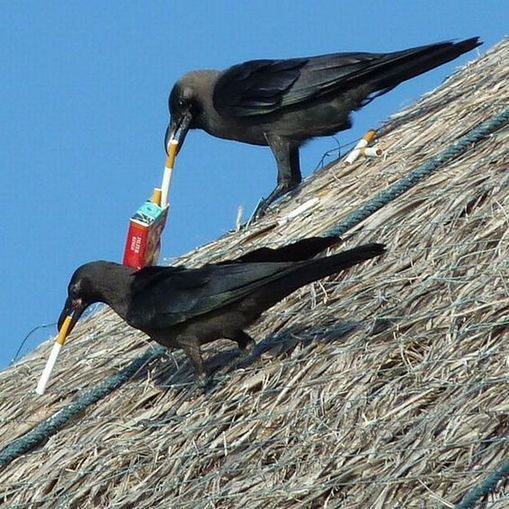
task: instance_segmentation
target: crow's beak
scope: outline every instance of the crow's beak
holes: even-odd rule
[[[171,119],[169,124],[166,130],[165,139],[165,150],[168,156],[168,151],[169,143],[171,139],[176,138],[178,142],[177,150],[177,154],[182,146],[188,131],[189,131],[192,116],[190,112],[186,112],[177,119],[178,120]]]
[[[85,310],[88,306],[88,304],[83,302],[82,299],[71,299],[71,297],[67,297],[66,301],[63,309],[58,320],[58,328],[59,333],[65,321],[66,317],[70,316],[71,320],[66,332],[66,336],[68,336]],[[65,341],[65,338],[62,339]]]

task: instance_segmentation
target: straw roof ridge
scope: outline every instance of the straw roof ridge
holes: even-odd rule
[[[346,233],[338,250],[374,240],[389,244],[385,256],[301,289],[267,312],[250,331],[259,343],[254,357],[235,367],[236,350],[227,340],[206,346],[206,362],[215,371],[215,387],[206,395],[196,394],[191,366],[180,350],[149,361],[126,383],[76,417],[44,444],[0,471],[0,500],[9,507],[178,507],[187,508],[232,507],[275,508],[314,507],[451,507],[507,461],[509,425],[508,380],[509,338],[509,129],[505,126],[473,146]],[[384,158],[360,160],[347,167],[341,160],[315,173],[294,195],[249,229],[225,236],[180,258],[177,262],[192,266],[236,256],[257,247],[281,245],[296,239],[328,232],[370,199],[410,173],[509,104],[507,55],[509,40],[503,41],[410,107],[394,116],[382,128],[378,143],[384,150]],[[142,334],[127,327],[109,310],[100,311],[81,325],[63,350],[44,398],[33,393],[51,346],[50,342],[0,374],[3,390],[0,396],[1,449],[75,400],[83,392],[110,378],[153,347]],[[500,509],[508,506],[507,479],[499,478],[482,496],[483,508]],[[282,225],[277,221],[313,197],[313,208]]]

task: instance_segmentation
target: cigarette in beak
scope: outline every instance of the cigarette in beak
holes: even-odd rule
[[[160,206],[163,208],[168,205],[168,200],[171,181],[173,171],[178,147],[178,142],[176,138],[171,138],[168,143],[168,154],[165,166],[161,188],[161,197]]]
[[[72,319],[72,315],[68,315],[65,319],[63,323],[58,336],[54,344],[51,352],[45,367],[43,371],[36,389],[36,393],[40,395],[44,394],[46,386],[50,377],[60,351],[65,342],[69,329]]]

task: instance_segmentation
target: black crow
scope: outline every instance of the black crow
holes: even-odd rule
[[[456,43],[443,42],[391,53],[338,53],[320,56],[279,60],[253,60],[222,70],[199,70],[184,75],[174,86],[169,97],[170,123],[166,132],[165,147],[171,138],[177,136],[180,148],[189,129],[202,129],[216,137],[270,147],[277,162],[277,186],[258,208],[258,215],[262,214],[270,203],[297,186],[301,181],[299,158],[299,147],[313,137],[331,135],[351,127],[350,113],[361,108],[373,99],[387,92],[402,82],[452,60],[481,44],[477,37]]]
[[[200,345],[222,338],[235,340],[242,350],[251,351],[255,342],[245,331],[263,312],[302,286],[382,254],[385,248],[383,244],[368,244],[327,257],[309,259],[339,240],[336,236],[331,238],[309,238],[278,249],[263,248],[246,254],[232,261],[205,265],[199,268],[151,266],[138,271],[113,262],[97,261],[85,264],[75,271],[68,286],[68,296],[58,322],[59,331],[67,315],[71,315],[70,332],[85,309],[94,302],[106,303],[131,326],[144,332],[163,346],[182,348],[191,360],[201,383],[206,381],[206,371],[200,351]]]

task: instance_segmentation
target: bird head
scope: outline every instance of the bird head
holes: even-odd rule
[[[183,144],[188,131],[193,125],[193,116],[197,114],[197,103],[194,97],[194,92],[192,88],[182,83],[178,82],[174,86],[170,94],[169,99],[170,122],[167,128],[165,138],[165,150],[168,152],[169,143],[172,138],[176,138],[178,142],[177,154]]]
[[[58,330],[60,331],[66,317],[70,315],[71,319],[67,333],[68,336],[87,307],[96,302],[104,302],[102,294],[97,283],[103,281],[104,275],[104,264],[109,262],[92,262],[81,266],[73,274],[67,288],[67,298],[59,318],[58,319]]]

